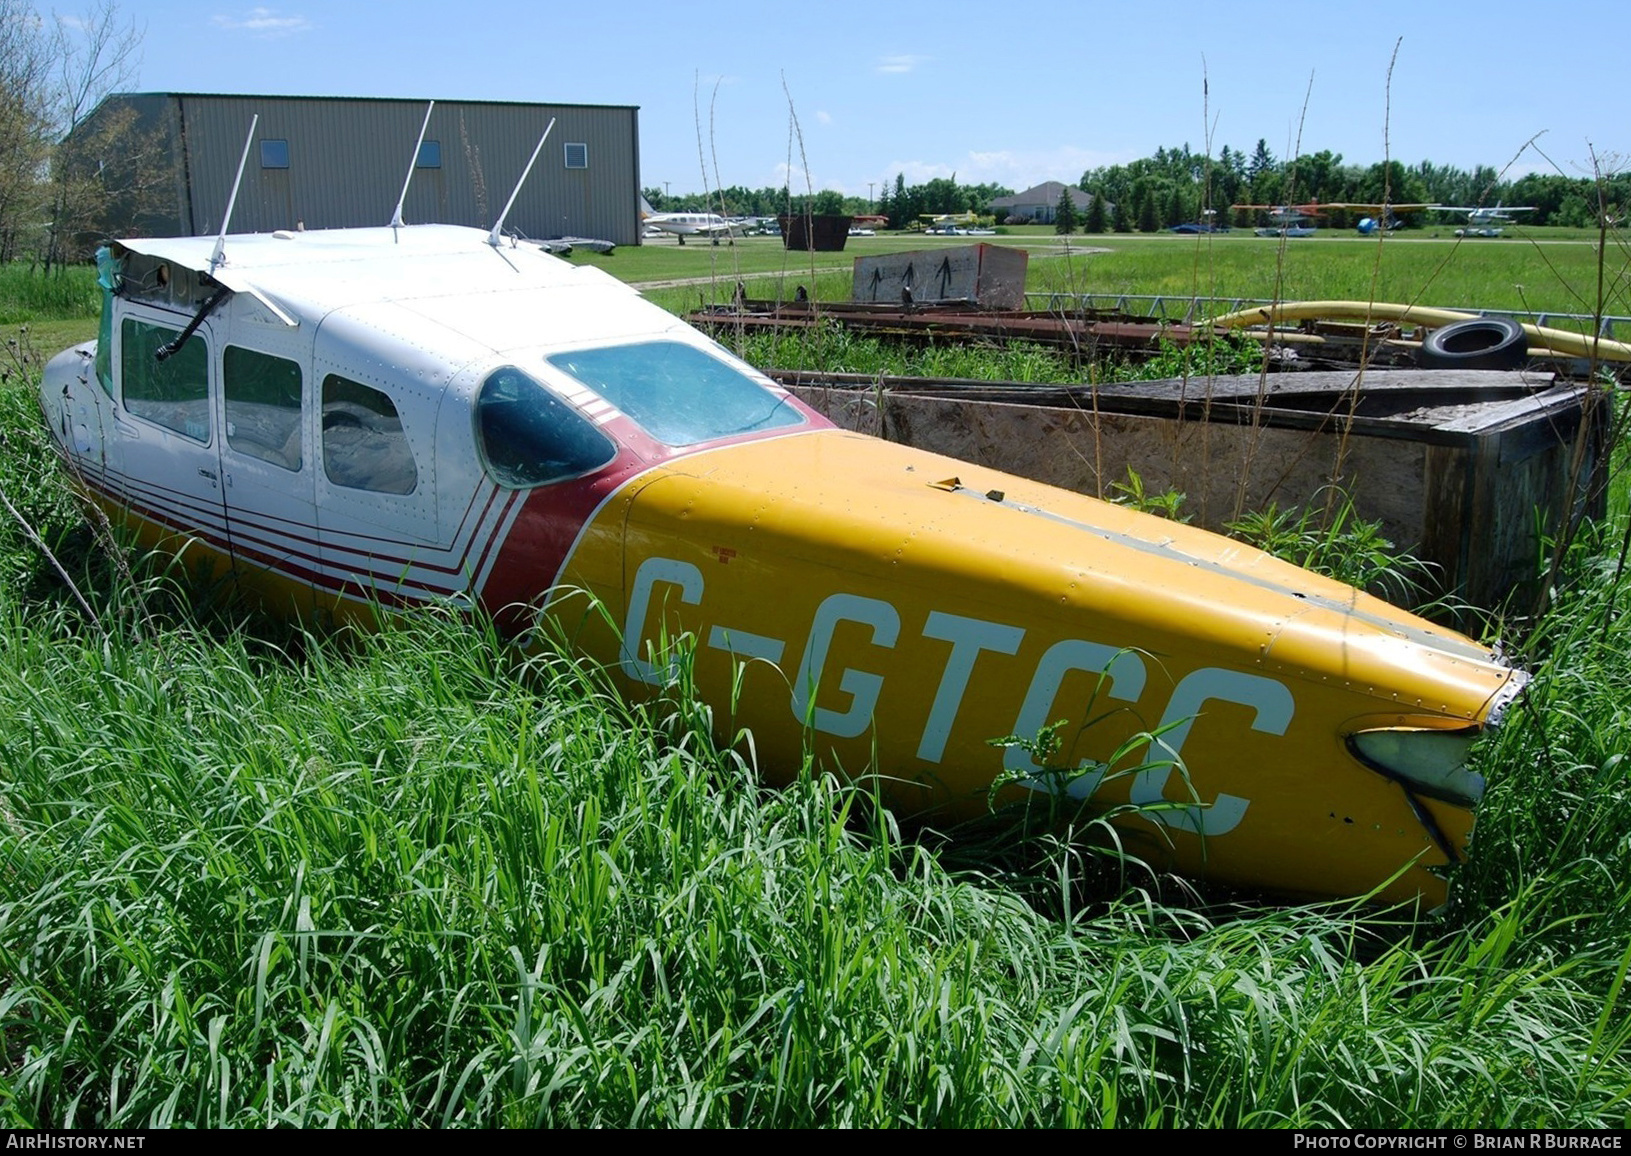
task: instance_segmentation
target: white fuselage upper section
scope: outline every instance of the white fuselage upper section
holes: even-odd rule
[[[507,241],[490,246],[481,231],[457,226],[418,226],[244,235],[226,237],[224,262],[211,274],[226,287],[256,295],[296,324],[319,323],[335,311],[365,312],[384,338],[396,337],[422,347],[446,364],[461,364],[484,353],[502,355],[522,349],[594,344],[657,334],[684,334],[692,331],[672,315],[648,303],[621,282],[593,267],[575,266],[534,246]],[[124,240],[124,248],[190,269],[208,270],[213,241],[207,237]]]

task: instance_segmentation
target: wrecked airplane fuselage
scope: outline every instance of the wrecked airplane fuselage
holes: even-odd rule
[[[306,618],[371,620],[374,607],[453,600],[478,605],[519,629],[539,606],[631,695],[654,693],[684,668],[723,729],[751,728],[767,776],[796,772],[806,749],[852,773],[875,768],[894,805],[956,817],[981,813],[996,780],[1125,809],[1119,823],[1139,854],[1194,875],[1292,893],[1443,898],[1442,868],[1463,856],[1483,782],[1464,766],[1470,742],[1497,720],[1523,680],[1488,649],[1361,593],[1219,536],[950,459],[840,431],[754,370],[605,274],[464,228],[417,226],[229,238],[213,274],[209,239],[129,240],[103,264],[110,295],[101,340],[56,357],[41,389],[47,418],[72,468],[99,505],[134,522],[145,544],[189,551],[274,610]],[[1038,736],[1056,724],[1057,746],[1040,766],[1038,744],[993,746],[993,738]]]

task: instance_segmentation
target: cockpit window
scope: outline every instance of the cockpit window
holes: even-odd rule
[[[156,353],[179,337],[179,330],[127,318],[122,325],[121,361],[124,404],[130,412],[206,445],[210,439],[208,349],[202,337],[195,333],[161,362]]]
[[[746,433],[801,424],[804,416],[789,401],[723,361],[694,346],[677,342],[660,341],[567,352],[547,358],[550,363],[602,396],[658,440],[670,446],[681,447]]]
[[[479,439],[491,473],[499,484],[514,488],[528,488],[589,472],[610,461],[616,454],[616,446],[590,422],[526,374],[512,367],[494,371],[484,382],[477,401],[477,423]]]

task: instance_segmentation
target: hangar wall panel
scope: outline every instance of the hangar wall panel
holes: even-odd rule
[[[409,100],[168,93],[119,95],[108,99],[136,107],[144,125],[163,128],[175,167],[176,202],[148,219],[172,232],[204,236],[218,231],[252,117],[260,116],[230,227],[233,232],[350,227],[389,223],[429,102]],[[552,116],[557,122],[505,224],[531,237],[590,236],[625,244],[638,244],[638,111],[635,107],[438,101],[425,136],[440,154],[440,167],[416,167],[402,212],[408,223],[447,223],[491,227]],[[286,155],[287,167],[268,167],[262,159],[281,162]]]

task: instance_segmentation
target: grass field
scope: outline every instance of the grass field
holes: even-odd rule
[[[48,276],[22,265],[0,265],[0,327],[14,326],[79,318],[94,318],[100,308],[100,294],[96,287],[94,271],[87,267],[69,268]]]
[[[0,1126],[890,1126],[1631,1127],[1631,761],[1631,593],[1621,573],[1624,498],[1572,544],[1547,617],[1508,638],[1535,681],[1505,727],[1474,754],[1491,786],[1449,908],[1431,916],[1193,892],[1177,880],[1119,871],[1066,829],[1025,837],[1009,831],[1005,855],[907,837],[867,794],[812,767],[791,790],[762,791],[747,746],[722,749],[684,692],[639,710],[617,702],[598,673],[558,659],[519,660],[478,623],[431,613],[373,637],[312,638],[208,603],[180,569],[129,555],[92,534],[56,472],[34,400],[41,354],[94,331],[80,296],[53,307],[14,285],[30,333],[9,322],[0,403],[0,511]],[[1153,293],[1208,251],[1260,262],[1272,242],[1213,245],[1138,238],[1107,258],[1154,264],[1125,283]],[[1372,250],[1332,238],[1289,253],[1362,267]]]
[[[728,246],[694,242],[682,247],[665,240],[603,256],[573,254],[574,262],[596,265],[629,282],[647,287],[652,298],[674,309],[730,300],[738,280],[746,281],[750,296],[789,297],[800,283],[825,300],[849,298],[852,262],[858,256],[983,242],[1024,247],[1030,254],[1029,292],[1293,300],[1353,299],[1546,313],[1592,313],[1597,299],[1597,238],[1583,230],[1527,229],[1494,239],[1456,239],[1443,229],[1410,231],[1378,240],[1344,232],[1286,241],[1258,238],[1245,231],[1199,237],[1168,234],[1059,237],[1043,231],[978,238],[896,234],[851,238],[842,254],[788,254],[776,238],[743,238]],[[1631,292],[1624,238],[1609,237],[1603,312],[1631,317]],[[691,282],[682,288],[662,285],[678,281]]]

